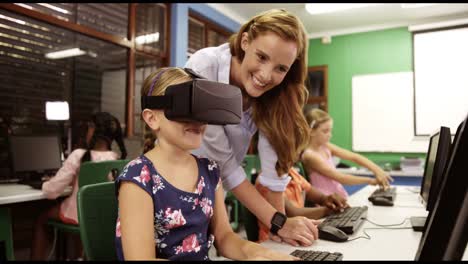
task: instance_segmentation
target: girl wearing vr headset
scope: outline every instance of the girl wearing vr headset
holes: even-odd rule
[[[192,149],[199,148],[207,124],[185,118],[184,121],[169,119],[164,109],[151,109],[145,108],[142,112],[145,128],[144,154],[129,163],[115,182],[119,205],[119,211],[116,227],[116,247],[118,260],[139,260],[158,259],[181,260],[208,260],[208,251],[213,244],[224,257],[240,260],[247,259],[264,259],[293,260],[297,258],[267,249],[253,242],[244,240],[234,233],[229,223],[224,203],[224,193],[219,174],[218,163],[206,158],[200,158],[190,153]],[[193,77],[181,68],[163,68],[148,76],[143,83],[141,94],[150,97],[161,98],[179,84],[191,81]],[[151,108],[165,108],[152,106]]]
[[[307,72],[307,51],[308,41],[303,25],[297,17],[281,9],[273,9],[257,15],[241,26],[240,30],[230,38],[229,42],[220,46],[201,49],[192,55],[186,65],[207,79],[231,84],[240,87],[243,95],[243,116],[239,125],[217,126],[209,125],[206,130],[202,146],[193,153],[217,161],[220,167],[220,172],[224,187],[232,192],[240,202],[256,215],[257,219],[273,234],[272,239],[277,241],[281,239],[289,244],[309,246],[318,237],[316,222],[304,217],[296,217],[286,218],[283,195],[290,178],[286,173],[299,158],[299,154],[306,148],[308,140],[308,126],[301,110],[309,94],[304,84]],[[270,192],[265,192],[265,199],[247,179],[241,164],[247,152],[252,138],[259,130],[258,152],[261,162],[261,173],[257,180],[258,184],[267,188]]]
[[[77,209],[78,177],[81,162],[90,161],[96,162],[110,160],[115,160],[119,158],[118,154],[111,150],[111,146],[114,139],[118,143],[121,153],[121,159],[124,159],[126,155],[126,149],[123,141],[121,128],[118,119],[106,112],[97,112],[87,122],[87,126],[85,140],[87,146],[83,146],[72,151],[54,177],[51,178],[42,184],[42,191],[48,199],[55,199],[60,196],[68,185],[73,185],[72,194],[43,213],[39,217],[36,221],[31,254],[31,260],[46,260],[50,237],[48,233],[46,224],[49,219],[55,219],[68,224],[78,224]]]

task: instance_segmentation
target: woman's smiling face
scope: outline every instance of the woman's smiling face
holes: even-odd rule
[[[293,41],[286,41],[274,33],[270,32],[260,35],[249,42],[248,38],[248,34],[243,32],[241,46],[245,55],[240,67],[240,79],[247,93],[252,97],[258,97],[275,87],[281,83],[297,57],[297,44]]]

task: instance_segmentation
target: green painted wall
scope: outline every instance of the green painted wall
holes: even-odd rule
[[[401,28],[331,37],[333,41],[329,44],[322,44],[320,39],[311,39],[309,43],[308,62],[309,66],[328,65],[328,110],[334,121],[334,126],[332,142],[347,149],[352,150],[352,76],[357,75],[408,71],[412,71],[412,34],[405,28]],[[395,166],[399,165],[400,156],[425,157],[425,153],[360,153],[379,164],[390,162]]]

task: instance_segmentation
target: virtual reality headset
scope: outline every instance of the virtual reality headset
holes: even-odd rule
[[[152,109],[164,109],[165,117],[170,120],[186,122],[195,121],[203,123],[219,125],[232,124],[236,124],[240,123],[242,112],[242,96],[241,91],[238,87],[231,85],[207,80],[190,69],[184,67],[184,70],[194,78],[193,80],[167,87],[165,95],[159,96],[152,96],[142,95],[141,100],[142,112],[145,108]]]

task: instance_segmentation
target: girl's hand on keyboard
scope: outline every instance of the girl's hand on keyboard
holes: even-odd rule
[[[325,197],[321,204],[323,206],[325,206],[330,209],[334,211],[343,211],[345,207],[346,208],[350,206],[349,205],[344,197],[340,196],[339,194],[333,193],[333,194],[325,196]]]

